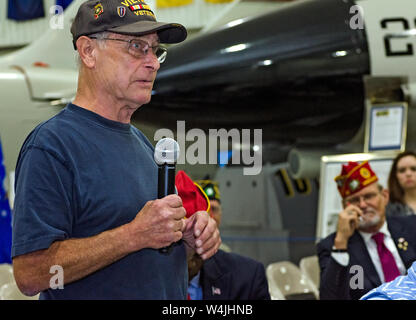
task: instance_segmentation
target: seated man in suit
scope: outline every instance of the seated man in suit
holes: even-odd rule
[[[189,284],[188,289],[189,299],[194,300],[270,300],[268,285],[263,264],[250,258],[234,253],[228,253],[221,249],[209,259],[205,261],[195,254],[193,258],[188,259],[188,270]]]
[[[194,300],[270,300],[270,296],[265,271],[263,264],[253,259],[234,253],[225,252],[221,249],[209,259],[205,261],[196,252],[194,256],[188,258],[188,276],[189,280],[188,291],[188,299]],[[183,172],[179,171],[176,177],[176,187],[179,195],[182,199],[183,205],[187,212],[187,216],[199,210],[208,211],[214,220],[219,215],[214,215],[210,209],[210,198],[214,198],[214,202],[219,200],[219,192],[213,188],[213,194],[209,190],[207,195],[204,190],[208,188],[213,187],[213,183],[202,183],[203,187],[195,183]],[[217,223],[219,224],[221,220],[218,218]]]
[[[317,246],[321,272],[320,293],[320,299],[349,299],[358,300],[367,292],[385,282],[391,281],[406,272],[416,258],[416,216],[386,218],[386,208],[389,198],[388,191],[378,184],[378,178],[367,161],[360,164],[352,161],[342,166],[342,173],[335,179],[343,201],[343,209],[339,214],[336,232],[321,241]]]

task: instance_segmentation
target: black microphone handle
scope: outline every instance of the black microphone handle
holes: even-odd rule
[[[175,164],[165,164],[159,165],[158,172],[158,200],[170,194],[175,194],[175,180],[176,168]],[[159,252],[163,254],[169,254],[173,248],[173,243],[170,246],[159,249]]]
[[[175,194],[175,180],[176,168],[175,164],[163,164],[165,165],[160,165],[158,169],[158,199],[160,199],[170,194]]]

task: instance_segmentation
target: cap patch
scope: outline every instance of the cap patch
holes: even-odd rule
[[[137,5],[131,6],[129,7],[132,12],[137,16],[150,16],[155,19],[156,19],[155,15],[148,5],[144,4],[135,4]]]
[[[134,1],[134,2],[130,0],[124,0],[126,1],[122,1],[121,4],[127,7],[137,16],[150,16],[155,19],[157,19],[156,18],[150,7],[146,3],[132,4],[137,1]]]
[[[117,12],[119,16],[119,17],[123,18],[125,15],[127,11],[125,7],[120,6],[118,7],[117,8]]]
[[[364,167],[360,169],[360,173],[363,178],[366,179],[370,178],[371,177],[371,173],[370,172],[367,168]]]
[[[94,8],[94,18],[97,19],[98,19],[101,14],[102,14],[104,10],[103,11],[103,7],[101,3],[98,3]]]
[[[351,191],[355,191],[360,185],[360,184],[359,180],[354,179],[354,181],[353,179],[350,183],[350,189]]]

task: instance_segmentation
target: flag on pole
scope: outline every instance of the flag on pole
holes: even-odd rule
[[[56,0],[56,5],[57,5],[61,6],[64,10],[70,5],[73,0]]]
[[[12,263],[11,258],[12,229],[11,224],[11,211],[9,201],[7,197],[6,190],[4,186],[5,182],[6,170],[3,161],[3,156],[1,144],[0,140],[0,263]]]
[[[38,18],[45,17],[44,7],[43,0],[8,0],[8,18],[14,20],[19,21],[23,21],[30,20]]]

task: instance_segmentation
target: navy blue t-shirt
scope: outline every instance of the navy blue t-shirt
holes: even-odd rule
[[[47,248],[55,241],[76,238],[90,237],[132,221],[147,201],[157,199],[157,166],[153,158],[153,147],[144,135],[136,128],[130,125],[106,119],[91,111],[70,104],[54,117],[35,128],[25,141],[21,150],[16,168],[15,185],[16,190],[13,219],[13,234],[12,257]],[[169,255],[164,255],[153,249],[144,249],[131,254],[108,266],[95,272],[80,280],[64,285],[64,289],[50,289],[41,293],[40,299],[185,299],[187,290],[187,269],[185,249],[182,240]]]

